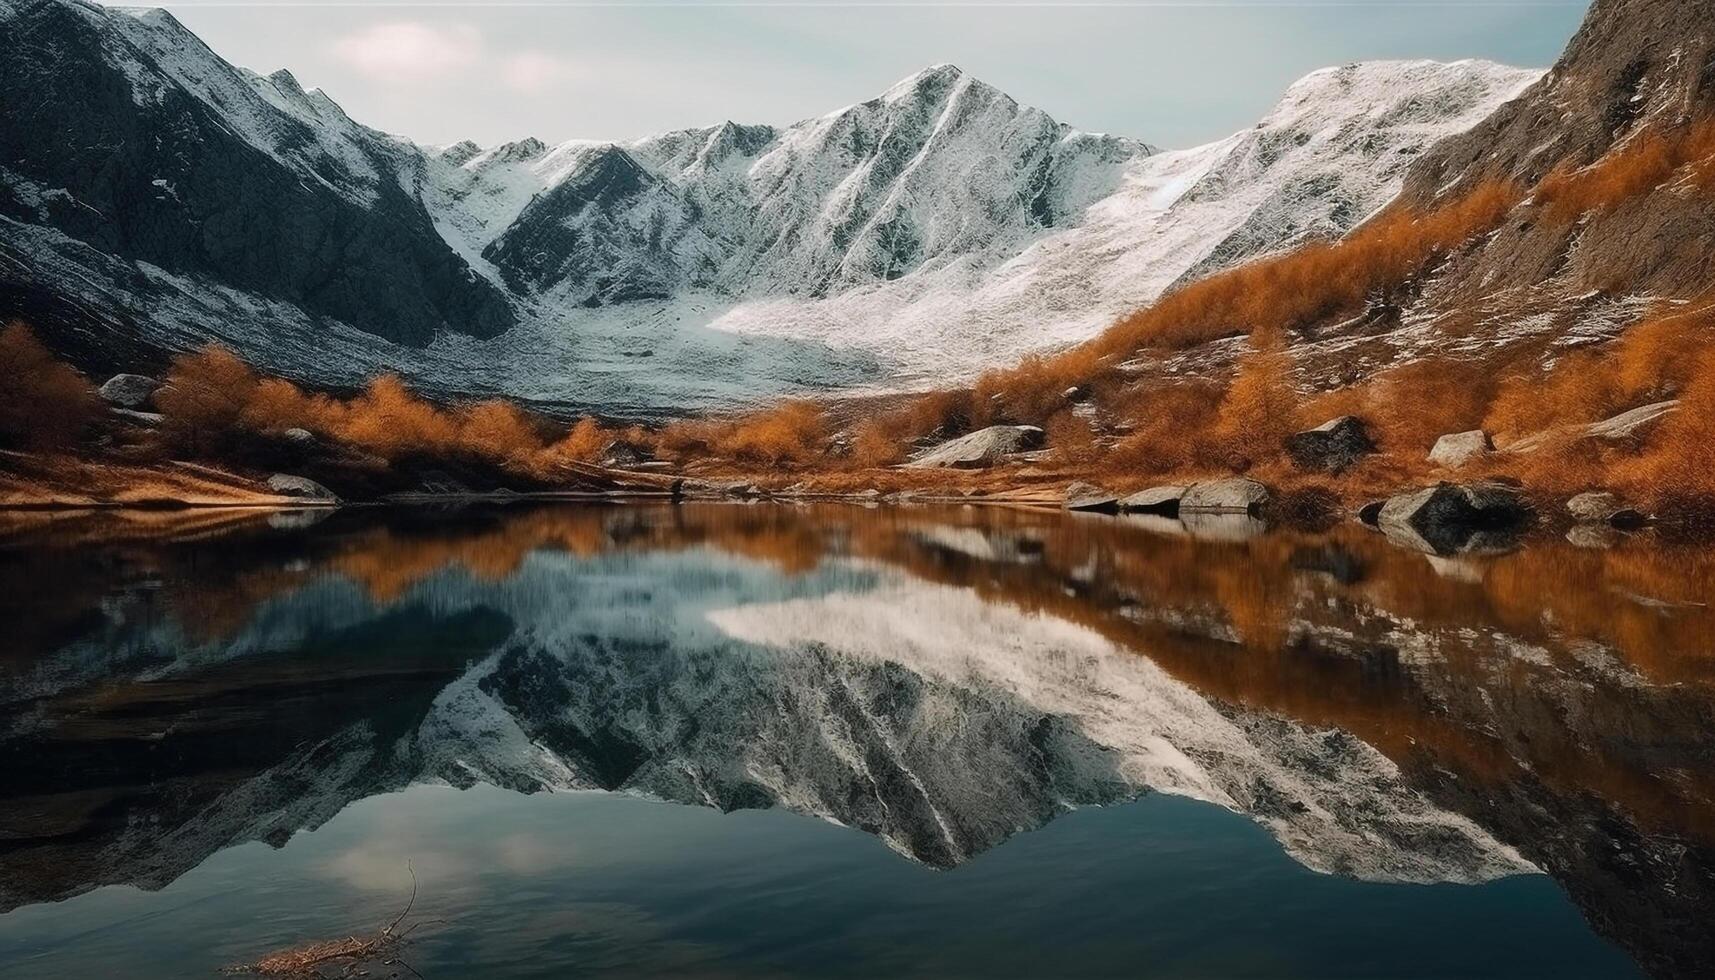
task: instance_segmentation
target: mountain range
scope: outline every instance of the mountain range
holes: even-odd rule
[[[1194,150],[1163,152],[1141,141],[1074,130],[949,64],[926,68],[870,100],[785,127],[724,123],[621,143],[584,141],[424,147],[353,122],[325,92],[304,89],[288,71],[262,75],[228,64],[165,11],[112,9],[78,0],[0,0],[6,56],[0,59],[0,316],[25,318],[91,371],[158,361],[163,353],[219,339],[264,368],[320,383],[349,384],[388,369],[437,394],[498,394],[624,413],[720,406],[790,393],[909,385],[960,376],[1088,337],[1177,282],[1355,225],[1400,194],[1409,168],[1448,137],[1471,130],[1540,75],[1478,61],[1369,63],[1319,71],[1298,82],[1256,127]]]

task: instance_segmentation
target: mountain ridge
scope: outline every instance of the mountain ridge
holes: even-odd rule
[[[37,53],[0,73],[0,94],[54,84],[42,102],[62,145],[87,145],[116,119],[140,133],[177,125],[199,150],[197,167],[145,156],[90,187],[58,176],[76,165],[42,149],[16,99],[0,99],[0,143],[14,148],[0,182],[0,314],[29,320],[91,370],[117,370],[216,340],[269,370],[319,384],[352,385],[388,370],[439,396],[497,395],[625,414],[739,405],[790,394],[893,388],[966,375],[1025,354],[1085,339],[1178,281],[1353,225],[1398,192],[1394,162],[1476,122],[1535,75],[1485,63],[1380,63],[1321,71],[1300,82],[1259,126],[1205,147],[1165,153],[1142,141],[1074,129],[950,64],[930,65],[870,99],[786,126],[722,123],[619,142],[517,140],[494,146],[423,147],[354,122],[326,93],[303,89],[288,69],[265,75],[228,65],[167,13],[114,11],[73,0],[6,0],[2,9]],[[136,94],[61,113],[72,89],[95,77]],[[101,49],[78,66],[42,59],[65,35]],[[187,107],[188,120],[151,111],[157,97]],[[147,205],[114,214],[104,206],[115,193]]]

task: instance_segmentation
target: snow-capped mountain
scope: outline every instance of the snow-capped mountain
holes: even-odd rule
[[[641,411],[743,401],[799,391],[944,379],[1086,337],[1175,282],[1317,234],[1343,232],[1397,194],[1404,165],[1441,137],[1470,128],[1536,76],[1481,62],[1358,65],[1310,75],[1256,128],[1198,149],[1163,154],[1138,141],[1076,131],[948,64],[927,68],[871,100],[786,127],[724,123],[619,144],[584,141],[424,148],[354,123],[324,92],[303,90],[288,72],[262,76],[227,64],[166,12],[111,9],[77,0],[0,0],[8,52],[0,72],[0,314],[27,318],[92,368],[219,338],[271,370],[338,384],[390,369],[444,393],[489,393]]]

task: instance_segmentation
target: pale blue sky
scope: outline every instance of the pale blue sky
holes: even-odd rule
[[[1550,64],[1581,20],[1589,0],[1135,0],[1131,3],[1038,2],[1030,5],[923,3],[626,3],[443,4],[321,3],[311,0],[189,2],[164,4],[230,61],[265,71],[288,66],[306,86],[321,86],[359,121],[427,143],[472,138],[483,144],[533,135],[551,142],[573,137],[623,138],[732,118],[742,122],[790,122],[872,97],[899,78],[931,63],[951,62],[1072,125],[1182,148],[1252,125],[1293,79],[1322,66],[1376,58],[1485,58],[1534,67]]]

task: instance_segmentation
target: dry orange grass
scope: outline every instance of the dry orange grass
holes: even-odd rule
[[[217,453],[241,430],[243,416],[257,390],[260,379],[254,370],[229,349],[219,345],[210,346],[174,357],[165,379],[165,385],[155,396],[156,405],[165,417],[165,432],[175,447],[193,454]]]
[[[1128,394],[1120,409],[1123,416],[1133,422],[1133,431],[1118,442],[1104,457],[1110,472],[1157,476],[1215,466],[1218,454],[1211,438],[1224,393],[1220,384],[1204,381],[1187,381],[1138,389]]]
[[[1509,183],[1493,182],[1480,185],[1459,200],[1426,213],[1401,206],[1387,210],[1338,241],[1312,244],[1197,281],[1167,294],[1154,305],[1119,321],[1090,345],[1101,353],[1125,356],[1145,346],[1186,347],[1227,336],[1258,333],[1280,335],[1336,315],[1357,313],[1373,295],[1389,293],[1443,253],[1495,228],[1521,197],[1519,190]]]
[[[1642,456],[1620,468],[1619,477],[1659,502],[1676,501],[1686,498],[1702,498],[1705,508],[1715,495],[1715,351],[1705,350],[1693,357],[1690,377],[1680,395],[1682,402],[1680,410],[1663,421],[1657,430],[1648,436]]]
[[[1612,415],[1623,405],[1612,359],[1592,350],[1565,355],[1548,373],[1515,374],[1503,380],[1486,417],[1484,427],[1502,443],[1527,435],[1566,425],[1590,423]]]
[[[1259,461],[1280,455],[1282,442],[1296,427],[1300,398],[1294,384],[1294,366],[1290,354],[1280,348],[1257,348],[1243,357],[1238,364],[1237,372],[1220,405],[1215,422],[1215,436],[1231,455],[1233,468],[1244,471]]]
[[[586,417],[575,423],[563,438],[548,448],[547,454],[550,459],[592,463],[596,462],[613,441],[613,435],[602,427],[596,419]]]
[[[1536,197],[1551,218],[1560,221],[1572,221],[1589,212],[1606,210],[1655,190],[1688,168],[1694,181],[1705,188],[1715,185],[1715,120],[1705,119],[1674,131],[1647,130],[1587,167],[1561,166],[1544,178],[1536,189]]]
[[[100,415],[103,407],[95,388],[74,369],[56,360],[29,328],[16,322],[0,329],[0,446],[56,451],[70,451]]]
[[[454,414],[458,427],[458,442],[461,448],[474,455],[496,461],[512,460],[524,464],[542,451],[543,445],[539,422],[513,403],[497,399],[484,401],[462,407]]]
[[[715,446],[717,453],[728,458],[761,463],[773,466],[802,466],[826,456],[829,434],[823,408],[812,401],[791,400],[771,409],[743,417],[720,436]]]
[[[1267,346],[1293,332],[1337,316],[1357,315],[1375,298],[1384,298],[1452,249],[1494,229],[1522,196],[1511,183],[1491,182],[1480,185],[1460,199],[1427,212],[1392,207],[1338,241],[1314,243],[1190,283],[1166,294],[1149,307],[1124,317],[1092,341],[1058,355],[1028,357],[1016,367],[984,373],[963,401],[942,392],[933,397],[942,427],[964,431],[999,422],[1042,424],[1066,406],[1065,390],[1082,385],[1108,386],[1111,368],[1145,348],[1183,349],[1224,337],[1250,335]]]

